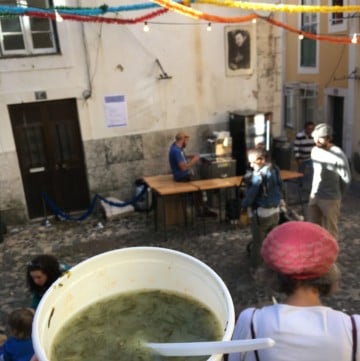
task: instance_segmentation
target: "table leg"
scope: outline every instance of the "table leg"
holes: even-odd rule
[[[153,199],[154,205],[154,209],[153,207],[154,215],[154,228],[157,233],[158,229],[158,206],[159,202],[158,201],[158,196],[157,192],[155,196],[155,193]]]
[[[166,213],[165,200],[164,198],[166,197],[163,197],[163,199],[161,203],[162,203],[163,219],[163,225],[164,237],[164,241],[167,241],[167,224]]]

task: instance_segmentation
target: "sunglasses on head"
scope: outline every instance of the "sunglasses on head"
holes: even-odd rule
[[[250,163],[254,163],[265,158],[261,157],[257,157],[256,159],[250,162]]]
[[[42,269],[43,267],[43,265],[39,262],[35,261],[31,261],[27,263],[27,267],[30,269]]]

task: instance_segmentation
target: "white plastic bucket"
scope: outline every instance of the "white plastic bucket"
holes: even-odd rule
[[[233,332],[235,320],[233,300],[224,282],[209,266],[192,256],[176,251],[163,248],[151,247],[131,247],[107,252],[88,259],[75,266],[66,274],[55,282],[43,297],[35,313],[32,336],[34,348],[39,361],[49,361],[53,342],[55,337],[61,328],[70,318],[89,305],[103,299],[123,292],[148,289],[159,289],[179,292],[197,299],[209,307],[218,318],[224,330],[223,340],[230,340]],[[213,355],[207,361],[217,361],[222,359],[222,355]]]

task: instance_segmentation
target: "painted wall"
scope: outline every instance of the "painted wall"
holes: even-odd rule
[[[225,72],[225,37],[223,24],[212,24],[212,32],[205,31],[207,23],[196,21],[178,14],[170,12],[155,19],[163,24],[150,24],[150,32],[143,32],[143,24],[127,25],[112,25],[66,21],[57,24],[62,54],[26,58],[0,59],[0,123],[0,167],[8,171],[0,174],[1,193],[0,198],[0,210],[18,219],[27,219],[27,213],[22,184],[7,105],[35,101],[35,91],[45,91],[48,99],[76,98],[85,153],[91,196],[96,193],[127,198],[132,197],[134,179],[140,176],[168,171],[167,158],[168,147],[178,129],[185,128],[193,135],[189,151],[200,151],[205,148],[208,135],[214,130],[226,130],[229,110],[271,111],[275,114],[272,130],[275,135],[280,132],[281,86],[280,30],[262,21],[249,25],[254,28],[256,39],[256,61],[252,74],[243,76],[227,76]],[[123,127],[106,127],[103,97],[108,95],[124,95],[127,101],[128,125]],[[200,6],[202,11],[227,16],[239,16],[239,10]],[[66,6],[101,6],[103,1],[65,1]],[[159,80],[161,72],[156,59],[171,78]],[[141,16],[141,11],[121,14],[123,18]],[[109,6],[119,5],[118,1],[106,1]]]
[[[300,71],[299,66],[300,41],[298,38],[298,34],[286,32],[285,35],[286,52],[284,62],[284,83],[313,83],[318,84],[319,88],[317,115],[317,122],[325,122],[331,119],[328,107],[328,96],[344,96],[343,149],[349,158],[353,158],[354,152],[359,152],[359,136],[358,125],[360,120],[358,109],[359,85],[359,80],[349,77],[350,73],[357,67],[359,67],[359,45],[351,45],[331,43],[326,41],[318,41],[318,69],[312,73],[304,73]],[[330,14],[320,14],[319,19],[320,23],[319,34],[327,35],[327,34],[340,37],[350,36],[355,32],[359,32],[359,18],[344,15],[345,20],[343,28],[337,31],[333,31],[329,26],[330,23],[329,18]],[[286,23],[295,28],[300,29],[300,14],[293,14],[289,13],[284,16]],[[290,139],[294,139],[299,128],[287,129],[287,133]],[[319,5],[329,6],[329,2],[326,0],[320,0]],[[351,0],[348,5],[357,5],[356,0]],[[286,3],[293,4],[298,4],[297,0],[292,0]]]
[[[319,84],[320,89],[319,99],[322,100],[323,96],[324,87],[330,87],[347,88],[348,61],[349,45],[326,42],[327,41],[318,41],[318,67],[317,71],[310,73],[300,72],[299,67],[300,60],[299,59],[300,45],[301,41],[298,38],[298,34],[287,32],[285,33],[286,41],[286,82],[293,82],[297,81],[304,82],[315,82]],[[319,14],[320,27],[319,34],[328,34],[341,37],[349,33],[347,27],[345,31],[341,31],[334,33],[329,33],[329,23],[328,14]],[[286,22],[291,26],[295,28],[300,28],[299,14],[286,14]],[[328,5],[328,1],[322,1],[323,6]],[[298,4],[298,1],[291,1],[288,3]]]

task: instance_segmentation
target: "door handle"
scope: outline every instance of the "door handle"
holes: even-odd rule
[[[34,168],[30,168],[29,171],[31,173],[36,173],[43,172],[45,171],[45,167],[38,167]]]
[[[55,169],[57,170],[62,169],[66,169],[68,168],[66,163],[58,163],[55,165]]]

